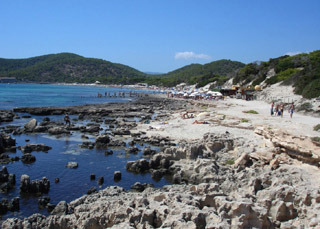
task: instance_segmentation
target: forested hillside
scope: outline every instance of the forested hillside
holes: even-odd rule
[[[229,79],[230,75],[236,70],[245,66],[243,63],[235,61],[227,60],[221,60],[202,65],[200,64],[191,64],[171,72],[167,73],[168,74],[154,75],[147,78],[148,82],[154,84],[159,85],[170,86],[174,86],[180,83],[194,84],[198,84],[198,87],[203,86],[211,82],[217,82],[217,84],[222,84]]]
[[[320,96],[320,50],[319,50],[308,53],[304,53],[293,56],[284,56],[272,59],[266,62],[248,64],[237,72],[232,83],[236,84],[247,85],[249,84],[255,86],[263,83],[266,86],[280,82],[287,85],[293,85],[296,93],[301,95],[306,98],[312,98]]]
[[[96,81],[99,81],[103,83],[119,83],[127,84],[145,81],[146,74],[125,65],[112,63],[104,60],[91,58],[86,58],[75,54],[67,53],[61,53],[59,54],[53,54],[30,58],[24,59],[0,59],[0,77],[14,77],[18,80],[26,82],[61,82],[70,83],[74,82],[83,83],[92,83]]]

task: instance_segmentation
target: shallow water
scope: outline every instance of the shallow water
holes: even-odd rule
[[[20,211],[16,212],[9,212],[1,217],[4,219],[11,217],[27,217],[34,213],[49,214],[46,209],[38,209],[38,196],[32,195],[20,195],[19,191],[21,175],[25,174],[29,175],[31,180],[40,179],[47,177],[50,181],[50,192],[42,196],[50,196],[51,200],[50,203],[55,204],[63,200],[69,202],[85,194],[91,187],[95,187],[99,190],[112,185],[117,185],[127,189],[136,182],[147,183],[153,183],[156,187],[160,187],[169,183],[164,177],[159,181],[152,180],[150,173],[142,174],[135,174],[127,172],[125,168],[127,161],[140,159],[143,156],[141,151],[135,155],[125,153],[125,148],[111,148],[113,155],[104,156],[105,150],[89,149],[83,149],[78,146],[84,141],[94,141],[95,136],[88,134],[89,139],[83,140],[80,132],[72,132],[71,136],[56,137],[41,133],[40,134],[17,135],[12,137],[16,139],[17,146],[23,146],[27,144],[43,144],[53,147],[47,153],[43,152],[31,152],[37,158],[33,164],[25,164],[20,161],[7,164],[8,172],[16,175],[16,187],[7,194],[0,193],[0,198],[6,198],[11,200],[15,197],[20,197]],[[13,122],[0,124],[0,126],[11,125],[15,125],[22,126],[34,117],[40,122],[45,116],[33,116],[30,118],[15,119]],[[78,162],[79,166],[77,169],[65,168],[66,164],[71,161]],[[116,183],[113,179],[114,171],[121,171],[122,175],[122,179]],[[56,115],[54,116],[48,116],[51,120],[63,122],[63,116]],[[24,154],[18,149],[16,153],[8,153],[9,157],[21,156]],[[33,105],[41,105],[36,99],[36,102],[26,101],[22,106]],[[6,108],[18,105],[22,105],[23,97],[18,102],[12,102]],[[100,176],[104,177],[104,184],[99,186],[97,181]],[[56,105],[61,104],[61,100],[50,102],[50,105]],[[96,180],[90,180],[90,173],[96,174]],[[90,102],[95,103],[94,99],[103,102],[102,98],[95,98]],[[79,121],[76,125],[85,124],[85,121]],[[63,99],[70,101],[71,96],[67,96]],[[54,178],[59,178],[60,182],[56,184]],[[23,93],[32,94],[24,88]],[[146,146],[137,145],[141,150]],[[12,101],[16,101],[17,97],[9,99]],[[88,89],[89,93],[85,94],[88,96],[92,91]],[[70,116],[71,120],[77,116]],[[156,146],[152,148],[159,150]],[[101,125],[105,130],[106,126]],[[20,85],[14,85],[16,88]],[[45,90],[41,89],[43,94]],[[70,103],[65,104],[70,106]],[[19,114],[20,117],[24,114]],[[27,138],[30,141],[26,142]],[[129,141],[129,138],[124,141]],[[56,85],[50,85],[49,87]]]
[[[16,107],[47,106],[68,106],[88,104],[106,103],[115,102],[127,102],[134,99],[134,97],[129,97],[129,92],[148,93],[153,93],[152,91],[138,90],[126,88],[103,87],[97,86],[86,86],[64,85],[38,84],[6,84],[0,83],[0,109],[11,109]],[[124,98],[118,96],[119,92],[126,92],[126,97]],[[102,94],[101,98],[97,97],[98,93]],[[104,96],[106,92],[108,96]],[[116,92],[117,97],[114,96]]]

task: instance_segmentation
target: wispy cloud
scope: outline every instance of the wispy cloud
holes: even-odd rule
[[[189,52],[187,51],[185,52],[178,52],[175,54],[175,58],[176,60],[181,59],[203,59],[207,60],[212,58],[208,55],[204,54],[197,54],[193,52]]]
[[[284,54],[287,55],[292,56],[297,55],[303,53],[301,52],[288,52]]]

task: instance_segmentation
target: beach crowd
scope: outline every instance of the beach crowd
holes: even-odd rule
[[[283,117],[285,106],[285,104],[281,103],[283,104],[276,104],[273,102],[272,101],[271,108],[271,116],[281,116],[281,118]],[[290,118],[292,118],[295,106],[294,107],[294,103],[290,103],[292,104],[289,104],[289,107],[288,111],[290,115]]]

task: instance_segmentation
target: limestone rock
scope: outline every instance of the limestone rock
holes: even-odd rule
[[[28,123],[24,125],[24,127],[27,132],[32,132],[35,128],[37,125],[37,120],[35,119],[31,119]]]

